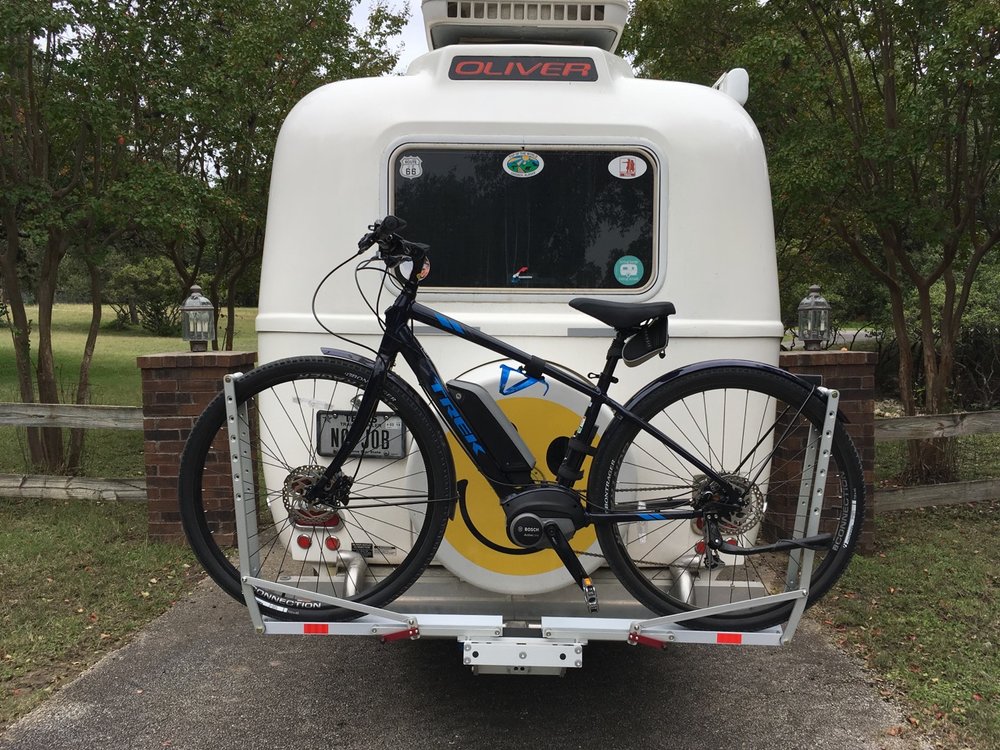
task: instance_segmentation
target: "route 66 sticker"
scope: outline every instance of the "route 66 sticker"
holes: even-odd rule
[[[414,179],[418,178],[423,174],[422,165],[422,159],[418,156],[405,156],[399,159],[399,172],[400,176],[406,179]]]

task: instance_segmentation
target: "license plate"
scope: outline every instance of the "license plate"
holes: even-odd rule
[[[390,413],[377,413],[356,447],[349,455],[355,457],[378,458],[401,458],[405,456],[405,431],[401,418]],[[354,413],[341,411],[318,411],[317,416],[317,454],[324,456],[334,456],[346,437],[350,426],[354,419]]]

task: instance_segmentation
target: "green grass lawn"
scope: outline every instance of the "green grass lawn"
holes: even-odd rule
[[[140,377],[135,358],[141,355],[164,352],[187,351],[187,345],[177,337],[161,337],[152,335],[137,327],[119,331],[105,325],[98,337],[91,372],[91,404],[141,405]],[[68,401],[78,377],[84,342],[90,322],[90,305],[58,304],[54,308],[53,347],[59,380]],[[12,377],[0,379],[0,401],[18,400],[9,335],[7,329],[0,329],[0,367]],[[234,348],[238,350],[256,350],[255,325],[256,308],[239,308],[237,312]],[[111,307],[104,307],[102,320],[106,322],[115,320]],[[28,307],[28,314],[31,321],[37,321],[37,308]]]
[[[821,616],[837,630],[841,644],[858,650],[892,690],[903,694],[910,709],[907,731],[924,728],[942,737],[943,747],[1000,748],[1000,553],[995,542],[1000,534],[1000,502],[895,512],[877,518],[875,556],[855,558],[836,590],[820,606]]]
[[[149,542],[146,532],[146,509],[143,504],[0,499],[0,578],[5,588],[0,616],[0,727],[29,711],[54,690],[118,646],[171,605],[201,577],[200,569],[187,547]],[[125,331],[101,330],[93,363],[91,404],[141,405],[141,380],[135,357],[145,354],[185,350],[180,339],[157,337],[136,329]],[[117,430],[90,430],[87,435],[83,473],[89,476],[143,476],[142,433]],[[78,371],[91,310],[87,305],[56,305],[53,344],[63,392],[69,400]],[[0,473],[24,473],[27,467],[23,430],[5,426],[0,429]],[[0,328],[0,401],[18,401],[9,331]],[[238,311],[236,347],[255,350],[254,309]],[[105,309],[105,321],[114,319],[110,309]]]
[[[187,547],[149,542],[146,537],[146,512],[143,504],[0,499],[0,578],[4,586],[3,607],[0,616],[0,728],[29,711],[53,691],[118,646],[171,605],[201,577],[200,569]]]
[[[141,406],[141,381],[136,359],[140,355],[186,350],[186,345],[178,338],[154,336],[137,327],[126,331],[104,328],[99,335],[91,370],[91,404]],[[135,477],[143,474],[141,433],[121,430],[91,430],[87,434],[83,475],[94,477]],[[71,402],[90,319],[90,305],[57,304],[54,311],[53,346],[64,401]],[[0,426],[0,474],[27,472],[26,447],[23,430]],[[0,330],[0,402],[19,401],[8,330]],[[255,308],[237,309],[236,333],[234,345],[237,350],[256,350],[256,336],[254,329]],[[106,307],[103,314],[104,321],[114,321],[114,312]],[[30,319],[37,320],[37,309],[29,308]]]

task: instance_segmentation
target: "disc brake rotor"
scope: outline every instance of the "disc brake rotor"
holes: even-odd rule
[[[762,521],[766,508],[766,501],[763,493],[759,487],[748,479],[740,475],[723,473],[719,475],[728,482],[737,492],[741,497],[741,506],[736,509],[720,514],[719,522],[720,530],[724,535],[735,536],[748,533]],[[696,497],[710,480],[705,476],[694,488]]]
[[[301,526],[322,526],[333,520],[339,508],[330,504],[307,500],[303,495],[322,478],[326,467],[315,465],[304,465],[291,470],[284,480],[282,491],[282,501],[290,520],[295,524]]]
[[[742,506],[739,510],[723,515],[720,519],[721,530],[725,534],[739,535],[748,533],[762,521],[766,507],[765,498],[759,487],[744,477],[736,475],[722,475],[742,496]]]

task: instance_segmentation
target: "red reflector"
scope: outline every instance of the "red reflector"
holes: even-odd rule
[[[717,644],[731,644],[738,645],[742,644],[742,633],[717,633]]]
[[[304,534],[298,536],[296,541],[299,547],[303,549],[307,549],[312,545],[312,540],[310,536]]]
[[[335,537],[326,537],[325,544],[326,548],[332,551],[337,551],[340,547],[340,541]]]
[[[305,623],[303,626],[303,634],[320,634],[327,635],[329,632],[329,628],[328,624],[322,623]]]
[[[704,540],[700,540],[696,543],[694,548],[697,554],[704,554],[706,550],[706,545]]]

